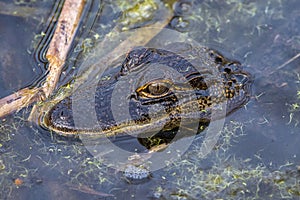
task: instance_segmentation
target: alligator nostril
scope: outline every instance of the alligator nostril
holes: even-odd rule
[[[215,63],[220,64],[224,63],[223,62],[223,61],[222,57],[216,56],[215,59]]]
[[[209,51],[209,55],[213,60],[214,58],[214,62],[217,64],[223,64],[225,61],[225,59],[219,54],[213,50],[211,50]]]

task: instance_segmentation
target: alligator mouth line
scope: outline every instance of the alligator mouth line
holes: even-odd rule
[[[204,119],[202,116],[211,111],[204,110],[193,113],[191,112],[184,114],[177,114],[170,116],[170,114],[166,114],[155,120],[151,119],[152,120],[146,122],[140,121],[132,121],[122,122],[114,125],[107,128],[102,129],[100,124],[92,128],[76,128],[76,126],[72,127],[60,126],[61,125],[51,123],[51,116],[49,119],[48,112],[43,119],[43,123],[50,130],[63,135],[94,135],[98,137],[112,137],[127,134],[136,136],[142,133],[153,132],[157,133],[157,132],[162,130],[165,131],[171,131],[179,125],[181,121],[185,121],[181,125],[185,130],[188,125],[196,122],[200,124],[203,123],[207,123],[211,121],[208,119]],[[176,126],[173,125],[176,124]]]
[[[95,135],[100,136],[111,137],[124,134],[137,135],[141,133],[148,132],[151,130],[151,132],[156,132],[162,130],[171,130],[176,126],[170,127],[175,124],[180,124],[181,120],[185,122],[182,125],[183,126],[187,125],[196,121],[201,124],[201,123],[205,123],[222,118],[234,111],[245,104],[249,99],[251,95],[244,95],[250,93],[246,91],[239,95],[241,96],[236,96],[235,99],[231,99],[229,104],[228,100],[224,95],[223,98],[215,98],[214,102],[212,97],[200,97],[193,101],[191,99],[187,99],[184,101],[184,105],[177,105],[173,110],[166,114],[154,119],[154,118],[143,120],[130,120],[123,122],[118,123],[111,126],[107,128],[101,128],[101,125],[99,124],[92,128],[82,128],[74,126],[62,126],[59,124],[53,124],[52,122],[51,114],[52,110],[48,111],[43,118],[43,124],[49,129],[60,134],[65,135],[78,135],[82,134],[89,135]],[[214,105],[222,104],[221,103],[227,104],[227,108],[230,107],[227,111],[221,110],[225,107],[219,109],[214,107]],[[213,112],[220,112],[220,115],[216,114],[218,116],[212,120],[210,117]],[[248,90],[250,87],[244,89]],[[169,126],[165,125],[169,123]]]

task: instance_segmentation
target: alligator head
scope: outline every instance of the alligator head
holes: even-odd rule
[[[182,121],[189,122],[196,122],[204,127],[208,125],[211,120],[219,119],[231,113],[242,106],[249,100],[251,84],[251,75],[242,69],[240,63],[226,58],[219,53],[205,47],[193,48],[189,46],[180,47],[174,54],[174,49],[169,50],[149,48],[138,48],[131,51],[125,56],[125,60],[116,67],[110,69],[105,73],[107,78],[99,78],[94,96],[95,109],[97,121],[97,126],[89,126],[81,127],[74,123],[74,114],[72,108],[73,100],[71,96],[61,101],[52,108],[47,114],[44,121],[46,125],[49,129],[64,135],[73,134],[81,134],[90,133],[109,136],[113,136],[126,133],[137,134],[151,132],[149,136],[153,136],[153,132],[160,132],[160,137],[168,138],[170,131],[179,127]],[[225,109],[218,107],[221,104],[225,105]],[[83,114],[86,111],[82,109]]]

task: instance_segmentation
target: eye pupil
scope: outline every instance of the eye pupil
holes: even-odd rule
[[[164,84],[160,83],[153,83],[149,85],[148,88],[149,93],[153,95],[161,95],[167,91],[168,89]]]
[[[63,111],[61,111],[60,114],[60,119],[62,120],[66,120],[67,118],[66,113]]]
[[[146,98],[159,98],[168,95],[168,94],[170,90],[171,86],[169,82],[165,80],[157,80],[149,82],[142,86],[137,89],[136,92],[139,97]]]

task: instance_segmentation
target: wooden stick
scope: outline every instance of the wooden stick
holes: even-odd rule
[[[34,89],[25,88],[0,100],[0,118],[8,114],[21,109],[28,106],[32,103],[47,97],[52,93],[56,86],[58,81],[70,47],[76,32],[83,8],[85,4],[85,0],[65,0],[65,2],[58,20],[56,29],[52,39],[49,45],[49,48],[46,54],[49,64],[48,74],[45,82],[41,88],[32,88]]]
[[[64,64],[72,42],[74,38],[78,25],[82,12],[85,2],[84,0],[66,0],[63,7],[58,21],[57,26],[52,39],[50,43],[49,48],[46,54],[46,58],[48,59],[49,63],[49,73],[44,84],[43,84],[42,88],[45,94],[46,98],[52,93],[55,88],[57,84]]]
[[[34,102],[38,101],[42,99],[42,95],[39,93],[39,89],[37,88],[30,89],[28,88],[24,88],[15,93],[1,99],[0,100],[0,117],[4,116],[13,112],[19,110],[24,107],[29,105]]]

